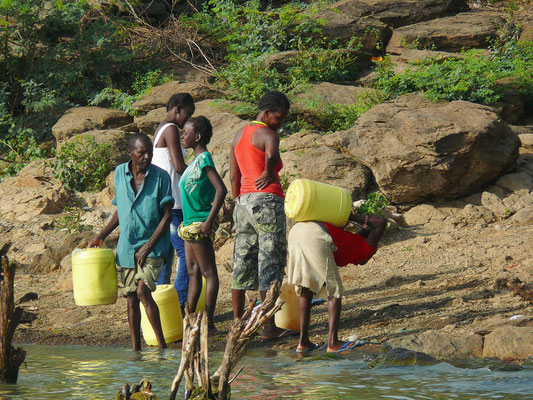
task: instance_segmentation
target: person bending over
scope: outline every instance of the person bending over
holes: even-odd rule
[[[343,286],[337,268],[349,264],[364,264],[372,257],[385,230],[387,222],[384,218],[373,216],[351,215],[349,221],[362,224],[364,228],[371,227],[370,232],[366,238],[360,234],[354,234],[326,223],[313,221],[296,223],[290,231],[288,238],[289,255],[288,270],[288,282],[296,286],[296,291],[299,296],[300,338],[296,352],[312,351],[320,346],[311,342],[309,338],[310,312],[313,295],[318,293],[325,284],[328,297],[328,317],[329,323],[327,347],[327,352],[338,352],[347,351],[356,346],[356,342],[347,342],[338,340],[338,334]]]
[[[216,170],[212,157],[206,147],[212,136],[212,127],[208,119],[203,116],[191,119],[185,124],[181,139],[182,147],[193,149],[195,157],[183,174],[180,181],[180,190],[182,199],[184,218],[183,222],[178,229],[178,233],[185,241],[185,249],[187,266],[189,277],[188,302],[188,310],[194,313],[202,288],[202,275],[206,280],[206,309],[209,325],[209,334],[216,334],[217,330],[214,324],[213,319],[219,287],[219,280],[216,265],[213,243],[218,225],[217,216],[227,194],[227,190],[220,176]]]
[[[153,329],[160,349],[167,347],[162,331],[159,310],[151,294],[156,288],[156,282],[159,276],[170,246],[169,224],[172,218],[172,208],[174,201],[172,195],[170,177],[164,170],[151,164],[153,152],[152,143],[148,136],[136,132],[128,138],[128,149],[130,161],[120,165],[115,170],[114,178],[115,186],[115,196],[113,203],[117,208],[111,219],[97,236],[89,243],[89,247],[101,247],[105,238],[119,225],[120,233],[117,249],[117,263],[124,288],[123,292],[128,304],[128,319],[133,348],[135,350],[141,350],[140,327],[141,320],[140,301],[143,305],[149,321]]]

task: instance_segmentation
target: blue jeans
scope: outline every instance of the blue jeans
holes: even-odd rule
[[[173,209],[173,218],[170,227],[170,240],[178,256],[177,274],[174,282],[174,286],[178,294],[179,302],[182,307],[187,300],[189,280],[185,257],[185,250],[184,241],[178,236],[177,231],[178,226],[183,222],[183,214],[182,209]],[[169,263],[164,265],[158,280],[157,284],[170,284],[170,279],[172,272],[172,264]]]

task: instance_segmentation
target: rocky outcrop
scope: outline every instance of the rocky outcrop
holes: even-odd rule
[[[96,130],[85,132],[79,136],[89,136],[94,137],[96,145],[107,143],[111,145],[113,150],[111,154],[110,161],[111,165],[114,167],[129,160],[129,156],[127,146],[127,141],[131,133],[116,129],[110,129],[106,130]],[[72,142],[75,138],[70,138],[67,142]]]
[[[505,20],[497,14],[488,12],[466,12],[453,16],[441,18],[402,27],[394,30],[386,49],[390,53],[398,53],[404,48],[431,49],[455,52],[475,48],[486,48],[490,41],[498,36],[498,30],[505,24]]]
[[[191,94],[195,101],[198,102],[207,99],[215,99],[221,97],[221,92],[220,92],[212,87],[214,86],[196,82],[183,83],[178,81],[172,81],[159,86],[154,87],[149,90],[147,94],[133,104],[134,110],[140,115],[146,114],[150,111],[163,107],[165,107],[169,99],[173,94],[182,93],[187,93]]]
[[[19,172],[17,176],[4,179],[0,184],[0,213],[3,219],[22,221],[28,221],[41,214],[52,214],[60,212],[67,203],[71,196],[69,191],[56,181],[53,177],[51,169],[46,160],[38,160],[31,163]]]
[[[306,178],[346,188],[351,194],[354,200],[359,199],[365,194],[371,179],[371,171],[352,157],[345,150],[345,141],[341,134],[323,135],[303,132],[289,136],[281,141],[280,149],[284,167],[280,173],[283,183],[287,185],[296,178]]]
[[[89,106],[87,107],[78,107],[70,109],[64,114],[52,128],[52,132],[55,137],[57,142],[58,150],[63,143],[70,138],[80,133],[94,130],[111,129],[130,124],[134,119],[123,111],[97,107]]]
[[[496,329],[484,337],[483,357],[494,357],[505,361],[524,360],[533,355],[533,326],[517,327],[519,326],[503,326]]]
[[[408,95],[374,107],[360,118],[355,127],[345,132],[349,141],[349,151],[371,169],[378,185],[385,195],[395,203],[411,203],[430,198],[452,198],[466,195],[482,188],[496,179],[506,170],[513,166],[518,157],[519,140],[516,134],[490,108],[463,101],[456,101],[449,103],[433,103],[420,95]]]

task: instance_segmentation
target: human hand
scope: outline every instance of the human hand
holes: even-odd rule
[[[143,266],[148,255],[150,251],[150,249],[146,242],[144,245],[139,248],[135,254],[135,259],[136,257],[138,267],[142,267]]]
[[[203,234],[208,235],[210,234],[212,227],[212,223],[210,223],[207,220],[200,224],[200,230]]]
[[[255,182],[255,185],[257,190],[261,190],[265,188],[273,182],[275,181],[275,176],[273,172],[268,172],[270,171],[265,170],[261,175]]]
[[[100,247],[103,245],[103,241],[99,236],[95,236],[88,244],[87,247],[90,248]]]

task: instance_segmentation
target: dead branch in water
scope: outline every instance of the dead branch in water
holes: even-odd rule
[[[250,301],[244,314],[241,318],[234,320],[229,333],[222,363],[213,375],[209,377],[208,346],[208,326],[207,315],[202,312],[190,315],[187,311],[184,320],[184,332],[182,348],[182,356],[178,372],[172,383],[170,399],[175,400],[180,383],[184,375],[186,380],[186,397],[205,399],[215,399],[224,400],[229,398],[230,388],[230,382],[229,377],[233,369],[245,353],[247,347],[258,330],[264,325],[265,321],[271,317],[280,309],[284,302],[280,300],[276,303],[279,293],[279,283],[273,282],[268,291],[265,301],[254,311],[255,300]],[[195,377],[199,387],[194,387],[194,378]]]
[[[23,349],[12,347],[12,342],[15,330],[22,314],[22,310],[20,307],[14,308],[14,285],[15,267],[9,261],[6,254],[10,246],[10,242],[1,246],[0,253],[0,382],[16,383],[18,378],[19,366],[24,362],[26,353]]]

